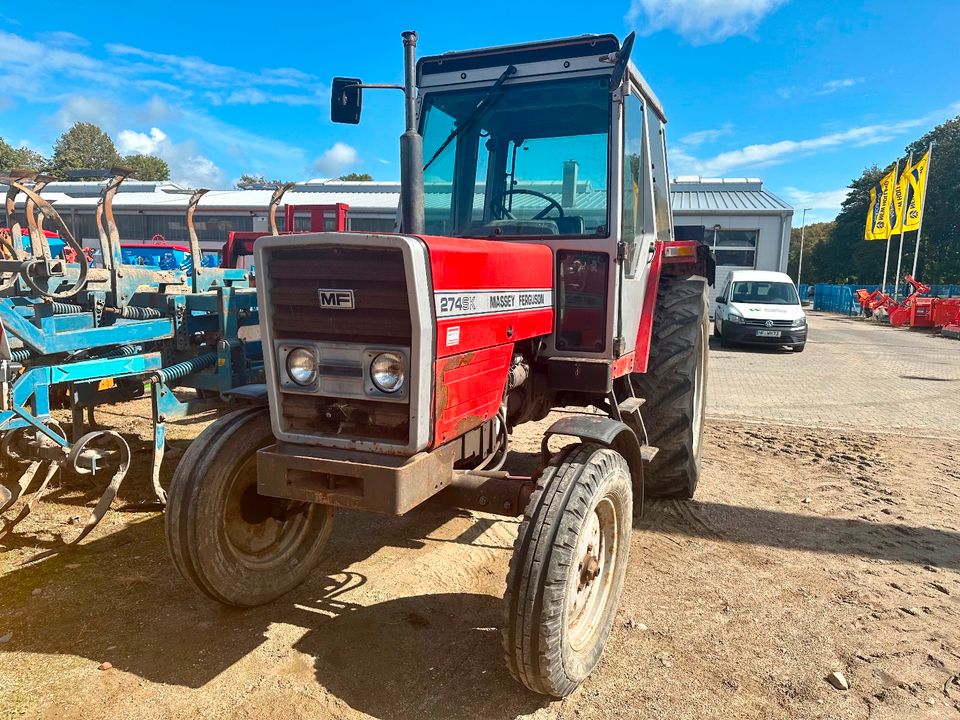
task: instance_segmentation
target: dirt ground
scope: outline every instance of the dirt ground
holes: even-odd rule
[[[517,522],[435,508],[420,509],[400,519],[341,511],[321,565],[304,586],[267,607],[244,611],[224,609],[198,596],[180,579],[167,557],[160,512],[141,503],[151,496],[146,476],[150,445],[145,402],[99,414],[101,422],[122,428],[136,447],[135,471],[107,519],[80,548],[30,565],[20,563],[49,546],[84,501],[91,506],[99,490],[70,479],[0,547],[0,718],[78,718],[410,718],[960,718],[960,443],[920,437],[809,429],[714,419],[708,424],[703,477],[696,502],[649,502],[633,533],[630,566],[616,627],[600,665],[580,690],[562,702],[541,698],[516,685],[503,666],[499,640],[500,601]],[[524,426],[514,439],[513,468],[531,466],[543,425]],[[165,472],[168,480],[177,456],[202,423],[171,428],[173,451]],[[824,680],[834,670],[845,674],[851,689],[838,691]]]

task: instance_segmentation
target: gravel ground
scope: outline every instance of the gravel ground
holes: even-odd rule
[[[695,502],[651,501],[633,530],[629,571],[616,625],[599,668],[575,694],[561,702],[541,698],[516,685],[503,666],[499,642],[500,604],[516,521],[427,507],[399,519],[341,511],[321,566],[301,588],[269,606],[245,611],[227,610],[196,596],[178,576],[167,558],[160,513],[142,503],[151,496],[145,470],[150,445],[145,402],[100,412],[100,422],[120,427],[135,441],[136,470],[108,517],[81,548],[26,567],[21,561],[54,543],[66,520],[91,504],[100,490],[70,479],[0,547],[0,717],[71,718],[467,718],[960,718],[960,424],[938,427],[952,442],[934,439],[926,427],[878,433],[835,412],[830,422],[784,415],[751,410],[751,395],[778,373],[809,378],[807,401],[783,407],[827,407],[821,384],[839,383],[816,347],[828,344],[826,319],[814,320],[811,343],[804,354],[746,350],[714,354],[703,480]],[[542,423],[519,428],[510,466],[529,468],[544,427]],[[168,479],[177,456],[204,424],[173,425]],[[748,392],[729,382],[737,362],[758,373]],[[879,399],[895,397],[895,380],[882,373],[873,393]],[[960,368],[960,344],[937,340],[954,353],[941,378]],[[838,691],[825,680],[834,671],[844,674],[850,689]]]

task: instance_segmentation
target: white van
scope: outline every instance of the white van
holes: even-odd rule
[[[796,287],[790,277],[784,273],[752,270],[738,270],[730,274],[716,301],[717,307],[714,318],[715,334],[720,337],[722,347],[728,347],[736,343],[787,346],[798,352],[803,352],[807,337],[807,322]]]

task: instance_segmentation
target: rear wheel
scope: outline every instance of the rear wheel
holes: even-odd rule
[[[654,497],[672,497],[693,498],[699,479],[706,394],[708,338],[709,333],[707,281],[700,276],[686,278],[662,277],[659,285],[647,373],[632,375],[639,396],[647,400],[640,410],[648,435],[649,444],[659,448],[659,452],[649,465],[649,474],[645,474],[645,492]],[[726,347],[730,344],[725,335],[721,335],[721,345]]]
[[[560,697],[573,693],[598,663],[613,623],[627,565],[632,511],[631,475],[625,459],[612,449],[589,443],[570,447],[554,458],[539,480],[520,527],[509,569],[504,605],[503,641],[508,668],[517,680],[535,692]]]
[[[193,442],[178,465],[168,492],[166,514],[166,535],[171,556],[180,574],[199,590],[218,602],[241,607],[260,605],[274,600],[300,584],[315,566],[332,529],[333,507],[266,497],[257,492],[256,451],[274,442],[268,411],[262,408],[240,410],[213,423]]]

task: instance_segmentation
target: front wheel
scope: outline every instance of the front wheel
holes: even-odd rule
[[[558,455],[543,472],[520,525],[509,570],[504,605],[503,642],[508,668],[516,679],[534,692],[559,697],[567,696],[581,684],[598,663],[612,626],[627,567],[632,510],[631,475],[626,461],[617,451],[589,443],[570,447]]]
[[[214,422],[197,437],[179,463],[168,491],[166,513],[166,538],[175,567],[195,588],[218,602],[245,608],[270,602],[301,584],[317,563],[332,529],[333,507],[266,497],[258,494],[256,452],[274,442],[268,411],[264,408],[239,410]]]
[[[799,343],[801,344],[794,345],[792,348],[794,352],[802,352],[805,348],[805,343]]]

